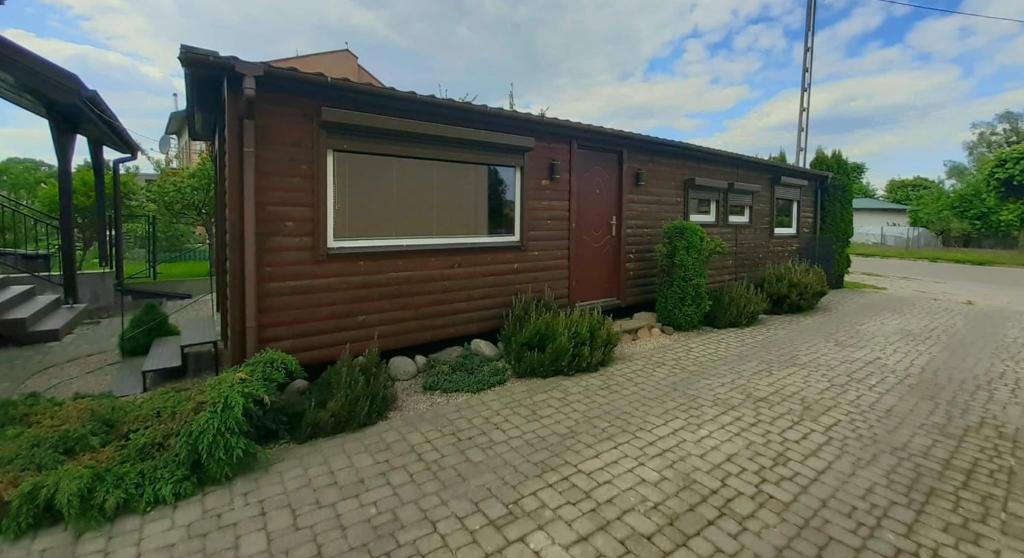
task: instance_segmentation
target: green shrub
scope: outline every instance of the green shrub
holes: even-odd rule
[[[786,264],[769,266],[765,274],[762,289],[769,302],[769,311],[774,314],[796,313],[813,309],[829,290],[825,274],[821,268],[804,262],[791,262]]]
[[[161,389],[134,399],[118,399],[109,395],[85,396],[64,400],[32,395],[0,402],[0,534],[10,538],[62,520],[77,530],[94,527],[124,512],[142,513],[158,505],[169,504],[195,494],[204,485],[223,482],[253,462],[261,449],[251,437],[251,423],[264,413],[270,400],[290,381],[304,374],[296,359],[276,351],[264,351],[242,365],[204,382],[176,388]]]
[[[709,310],[706,316],[706,322],[709,326],[720,329],[725,328],[748,326],[756,322],[759,316],[768,310],[768,301],[766,296],[752,284],[745,282],[733,282],[711,292],[711,302]]]
[[[130,321],[126,329],[121,332],[119,339],[119,351],[124,356],[139,356],[147,354],[154,340],[160,337],[178,335],[180,332],[176,325],[170,324],[168,315],[156,303],[150,302],[143,306],[140,310]]]
[[[427,391],[436,391],[444,393],[476,393],[490,389],[506,383],[509,377],[509,366],[505,362],[488,360],[468,351],[464,351],[453,361],[431,361],[423,377],[423,389]]]
[[[676,220],[665,225],[662,232],[662,239],[657,248],[658,278],[656,313],[660,322],[679,330],[693,330],[701,325],[710,304],[707,288],[707,276],[706,265],[710,258],[726,251],[725,245],[720,240],[709,238],[701,226],[684,220]]]
[[[820,191],[821,198],[820,209],[820,240],[829,245],[834,257],[826,260],[831,263],[827,278],[833,288],[841,288],[846,274],[851,266],[851,259],[849,255],[850,242],[854,232],[852,203],[854,187],[863,183],[866,170],[864,163],[849,161],[840,150],[833,150],[830,154],[820,147],[809,165],[813,169],[832,173],[828,186]]]
[[[394,383],[387,371],[386,363],[382,359],[376,350],[354,359],[346,355],[328,369],[310,385],[310,402],[296,437],[301,440],[341,433],[371,425],[385,418],[394,405],[396,398]]]
[[[522,296],[516,297],[508,314],[500,336],[504,346],[503,353],[514,374],[521,377],[547,377],[595,371],[611,362],[619,335],[613,330],[611,320],[595,310],[574,309],[561,311],[551,295],[539,299]]]

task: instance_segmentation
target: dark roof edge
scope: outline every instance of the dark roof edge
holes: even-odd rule
[[[691,143],[569,120],[514,111],[461,101],[439,98],[434,96],[356,82],[346,79],[332,78],[323,74],[303,72],[298,70],[283,68],[266,63],[246,61],[235,56],[222,55],[215,51],[182,44],[180,48],[179,59],[183,67],[202,66],[233,72],[237,63],[254,64],[261,67],[265,76],[275,76],[284,79],[300,80],[378,95],[384,95],[407,100],[414,100],[448,108],[475,112],[537,124],[541,124],[568,130],[580,131],[610,138],[623,139],[666,148],[678,149],[705,156],[738,160],[761,167],[773,169],[780,175],[801,175],[827,179],[831,177],[831,173],[776,162],[752,156],[703,146]]]

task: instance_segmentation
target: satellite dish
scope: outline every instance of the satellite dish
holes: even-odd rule
[[[160,139],[158,143],[158,148],[160,153],[166,155],[170,152],[171,146],[172,136],[164,134]]]

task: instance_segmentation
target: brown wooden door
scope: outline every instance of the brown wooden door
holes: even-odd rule
[[[570,280],[570,302],[575,303],[614,299],[619,298],[621,218],[620,214],[621,184],[620,158],[617,153],[578,149],[574,156],[573,229]]]

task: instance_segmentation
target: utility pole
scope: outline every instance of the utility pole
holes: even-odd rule
[[[810,110],[814,41],[816,17],[816,0],[807,0],[807,9],[806,13],[800,96],[800,104],[798,118],[798,130],[794,165],[807,167],[808,136],[809,132]]]

